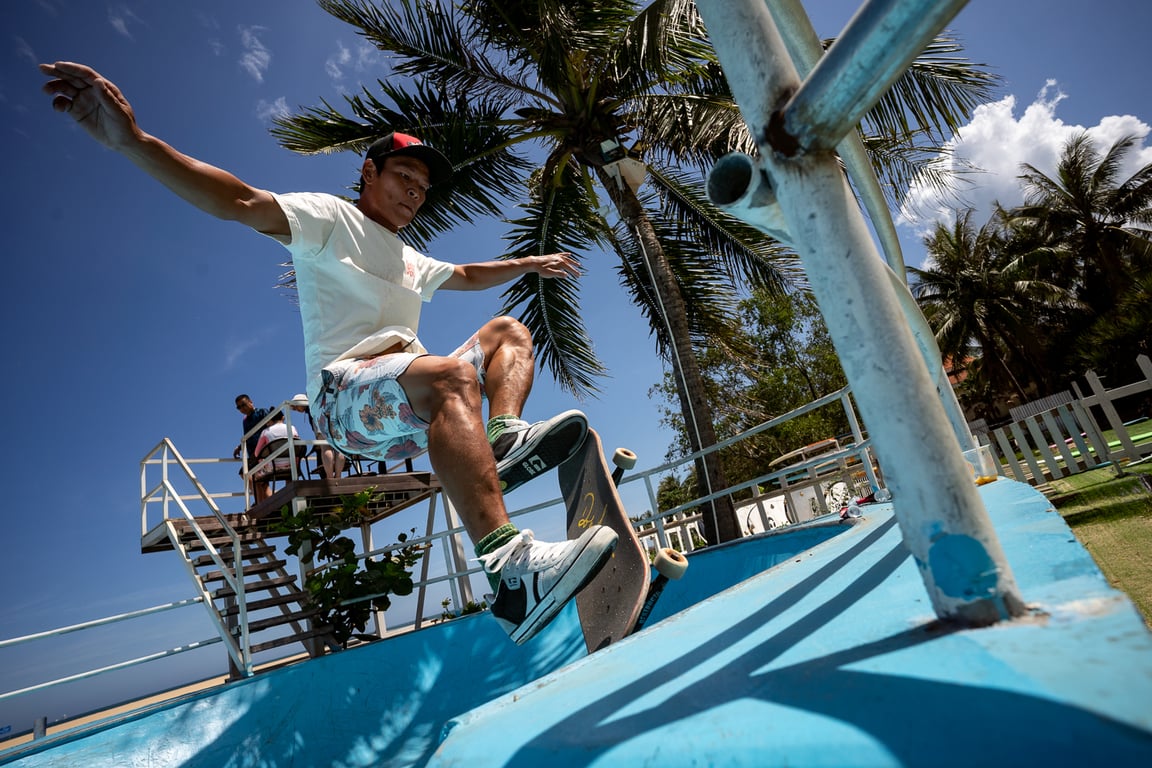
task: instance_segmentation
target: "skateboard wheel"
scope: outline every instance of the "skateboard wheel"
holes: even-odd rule
[[[629,449],[623,448],[617,448],[613,456],[613,463],[620,468],[627,470],[634,468],[637,462],[637,455]]]
[[[662,548],[656,554],[654,565],[658,573],[670,579],[675,580],[682,577],[688,567],[688,561],[682,553],[670,548]]]

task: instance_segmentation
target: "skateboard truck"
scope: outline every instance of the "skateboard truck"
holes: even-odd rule
[[[653,564],[657,571],[657,575],[651,582],[643,605],[630,634],[640,631],[643,627],[662,592],[669,580],[677,580],[683,576],[688,566],[688,561],[683,554],[671,548],[662,548],[657,553]]]

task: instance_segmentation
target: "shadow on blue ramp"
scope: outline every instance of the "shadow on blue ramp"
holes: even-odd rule
[[[876,506],[862,524],[771,570],[665,620],[659,626],[549,675],[530,686],[456,719],[430,765],[507,766],[762,766],[789,765],[912,766],[1152,764],[1152,638],[1127,599],[1110,588],[1057,513],[1037,491],[1003,479],[980,489],[1032,613],[1025,619],[978,630],[945,627],[933,616],[916,565],[904,549],[890,505]]]

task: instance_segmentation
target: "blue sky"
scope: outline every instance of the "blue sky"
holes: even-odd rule
[[[274,286],[287,252],[271,240],[196,212],[49,108],[35,63],[65,59],[89,64],[119,84],[143,128],[188,153],[274,191],[341,191],[356,179],[356,156],[298,157],[278,147],[268,133],[270,115],[339,97],[388,73],[388,63],[348,27],[304,0],[174,3],[157,0],[11,0],[6,6],[0,70],[0,124],[5,222],[14,242],[6,258],[8,295],[0,305],[0,328],[5,329],[4,377],[9,383],[8,429],[0,467],[5,487],[5,534],[0,540],[0,584],[4,589],[0,639],[189,597],[192,589],[176,556],[139,554],[139,459],[165,436],[188,457],[229,457],[240,433],[233,395],[248,391],[260,405],[281,401],[305,389],[298,312]],[[1016,165],[1023,160],[1047,169],[1068,132],[1078,125],[1103,138],[1148,130],[1146,30],[1152,25],[1152,7],[1118,0],[1078,3],[1067,0],[973,1],[953,24],[972,60],[989,64],[1006,80],[999,94],[956,139],[955,153],[986,170],[964,194],[971,205],[1010,204]],[[616,286],[610,257],[584,253],[586,321],[598,353],[612,371],[601,398],[578,404],[541,375],[525,416],[538,419],[575,405],[584,409],[608,446],[627,445],[639,453],[642,467],[660,463],[671,440],[647,391],[662,374],[640,317]],[[448,351],[500,308],[499,290],[477,295],[442,292],[425,311],[421,334],[430,349]],[[428,253],[458,263],[500,254],[504,227],[494,221],[443,237]],[[67,691],[50,698],[0,703],[0,727],[27,728],[37,714],[74,714],[87,706]],[[0,690],[52,675],[59,666],[44,651],[0,651]],[[902,232],[909,264],[923,259],[916,234],[942,206],[929,196],[917,193]],[[836,35],[860,3],[836,0],[808,2],[820,35]],[[195,638],[166,635],[186,620],[166,617],[149,626],[145,653]],[[549,497],[553,488],[536,482],[509,500],[513,507]],[[195,637],[204,637],[206,624],[197,615]],[[101,656],[98,641],[85,652]]]

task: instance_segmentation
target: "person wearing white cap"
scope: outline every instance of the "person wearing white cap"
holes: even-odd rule
[[[531,425],[520,418],[535,375],[532,340],[527,328],[509,316],[490,320],[453,354],[430,355],[417,338],[420,307],[439,289],[481,290],[533,273],[545,278],[565,278],[579,273],[571,254],[560,253],[458,265],[432,259],[407,246],[397,234],[418,214],[430,186],[447,180],[453,169],[447,157],[408,134],[393,132],[372,143],[362,164],[360,197],[354,204],[329,194],[277,194],[251,186],[226,171],[183,154],[139,127],[131,107],[118,88],[89,67],[67,61],[40,65],[55,110],[68,114],[99,143],[120,153],[191,204],[218,218],[238,221],[282,243],[293,257],[304,334],[309,408],[319,428],[339,451],[379,460],[403,459],[427,449],[432,466],[458,510],[493,586],[492,614],[517,645],[535,636],[607,561],[616,545],[617,535],[605,526],[592,526],[578,540],[544,543],[509,523],[502,494],[557,465],[580,448],[588,429],[584,414],[573,410]],[[483,419],[483,398],[489,401],[489,421]]]

